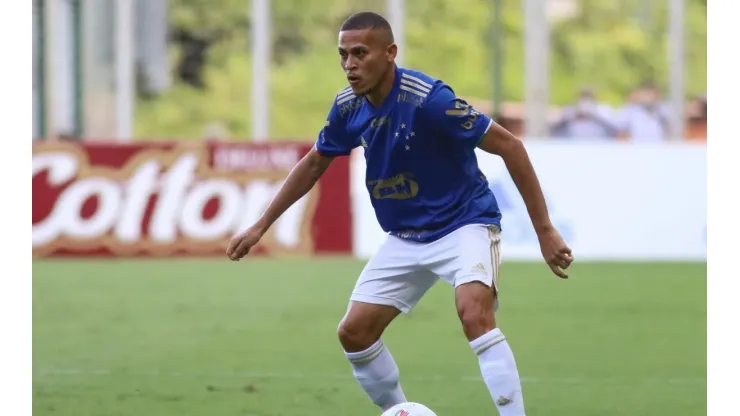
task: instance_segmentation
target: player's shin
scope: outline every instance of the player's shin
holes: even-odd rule
[[[484,380],[501,416],[520,416],[525,415],[520,379],[513,354],[504,336],[498,328],[496,328],[469,343],[471,347],[478,357],[481,371]]]
[[[380,339],[368,349],[358,352],[344,352],[352,365],[354,376],[373,402],[383,410],[386,410],[394,405],[407,402],[399,381],[399,370],[392,356]]]

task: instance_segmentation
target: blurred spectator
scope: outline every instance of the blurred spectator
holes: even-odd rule
[[[560,119],[553,127],[552,131],[552,135],[557,138],[588,139],[611,139],[616,137],[619,130],[614,112],[608,105],[600,103],[596,100],[596,96],[594,90],[590,88],[583,88],[576,103],[563,109]]]
[[[703,95],[695,99],[691,100],[687,103],[687,126],[686,138],[689,140],[706,140],[707,132],[707,103],[706,92]]]
[[[665,102],[663,102],[660,89],[653,82],[647,82],[632,92],[629,103],[621,110],[619,117],[620,135],[633,141],[660,141],[668,138],[670,127],[669,110]]]

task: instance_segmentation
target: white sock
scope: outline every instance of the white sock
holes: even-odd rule
[[[399,370],[392,356],[380,339],[374,344],[364,351],[352,353],[344,352],[352,365],[354,376],[373,402],[384,411],[397,404],[404,403],[406,399],[399,382]]]
[[[513,354],[504,336],[498,328],[497,328],[470,342],[470,346],[478,356],[481,372],[484,380],[501,416],[524,416],[525,413],[520,379]]]

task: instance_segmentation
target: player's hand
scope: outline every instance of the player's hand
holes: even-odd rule
[[[561,278],[567,279],[568,275],[565,271],[571,264],[574,259],[570,248],[566,245],[559,232],[553,228],[538,233],[538,237],[543,257],[546,261],[552,272]]]
[[[264,233],[260,228],[254,226],[236,235],[231,239],[226,252],[227,256],[233,261],[238,261],[249,253],[252,248],[260,241]]]

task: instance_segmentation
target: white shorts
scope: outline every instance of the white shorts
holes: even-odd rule
[[[422,243],[405,240],[389,235],[374,257],[367,264],[358,279],[350,300],[392,306],[405,313],[409,312],[429,289],[440,278],[454,287],[474,281],[482,282],[497,292],[498,273],[500,262],[500,228],[495,225],[474,224],[462,227],[440,239],[429,243]],[[498,295],[493,308],[498,308]]]

